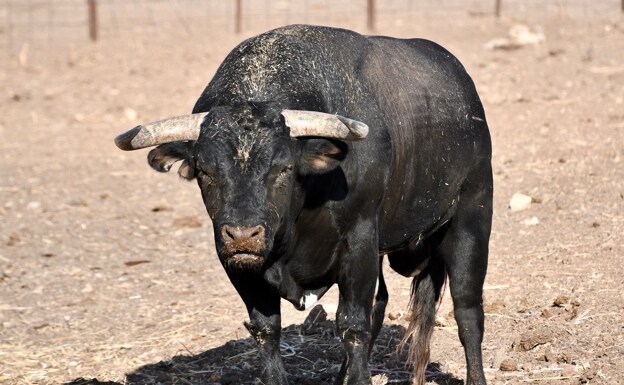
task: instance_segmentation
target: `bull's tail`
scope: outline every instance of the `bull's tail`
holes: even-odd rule
[[[444,262],[432,260],[427,268],[418,275],[412,279],[411,294],[409,309],[411,315],[409,325],[399,345],[400,352],[408,345],[408,360],[413,363],[413,383],[419,385],[425,384],[425,373],[430,355],[430,341],[435,325],[435,315],[438,304],[441,298],[441,292],[446,280],[446,274]]]

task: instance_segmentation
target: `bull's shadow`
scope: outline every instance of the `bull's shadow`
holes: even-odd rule
[[[222,384],[220,385],[263,384],[260,380],[262,370],[257,354],[255,341],[251,338],[228,341],[224,345],[193,356],[176,356],[169,360],[143,366],[126,375],[125,385]],[[310,385],[333,384],[343,359],[342,345],[335,333],[335,325],[333,321],[323,321],[310,324],[291,325],[283,329],[281,350],[285,367],[291,384]],[[375,344],[370,362],[370,366],[374,384],[411,384],[411,368],[405,366],[405,354],[397,354],[397,346],[405,330],[401,325],[384,325]],[[441,372],[438,364],[430,364],[427,369],[427,379],[441,385],[460,385],[464,382],[449,374]],[[116,382],[107,382],[80,378],[63,385],[123,385]]]

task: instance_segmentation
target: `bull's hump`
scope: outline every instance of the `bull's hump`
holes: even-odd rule
[[[334,85],[352,82],[355,64],[360,56],[366,55],[368,39],[354,32],[335,28],[303,25],[293,25],[276,29],[247,39],[234,49],[223,62],[212,81],[205,91],[205,98],[212,104],[218,104],[217,99],[229,104],[233,99],[242,102],[251,100],[258,101],[283,101],[288,100],[288,104],[295,109],[324,109],[333,104]]]
[[[293,25],[284,26],[273,30],[268,33],[273,33],[292,36],[301,36],[315,29],[319,29],[319,27],[312,26],[303,24],[291,24]]]
[[[240,60],[246,63],[242,66],[246,69],[258,68],[263,71],[274,70],[281,68],[289,68],[289,71],[297,71],[297,66],[303,64],[321,60],[323,56],[332,56],[348,47],[350,42],[360,39],[365,40],[363,36],[351,31],[335,28],[305,25],[291,25],[272,30],[249,39],[240,44],[237,51]],[[314,67],[311,63],[310,68]]]
[[[231,60],[226,60],[227,65],[224,69],[227,81],[227,88],[231,89],[233,94],[243,96],[243,99],[271,100],[271,94],[276,92],[275,85],[283,83],[280,80],[285,72],[295,73],[301,71],[292,63],[296,62],[295,52],[301,50],[296,42],[291,41],[282,34],[270,32],[249,39],[242,43],[233,53]]]

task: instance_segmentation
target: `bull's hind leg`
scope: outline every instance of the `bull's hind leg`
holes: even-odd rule
[[[441,257],[446,262],[454,308],[455,317],[458,324],[459,336],[465,352],[467,364],[467,385],[474,384],[482,385],[486,383],[483,370],[481,345],[484,331],[484,315],[482,303],[483,285],[486,273],[488,256],[488,246],[491,226],[492,208],[492,176],[489,161],[482,168],[472,173],[462,187],[456,212],[448,226],[439,246],[435,250],[435,257]]]

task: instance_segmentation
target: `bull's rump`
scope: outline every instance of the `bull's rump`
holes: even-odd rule
[[[380,248],[386,250],[401,246],[432,231],[451,217],[463,183],[469,172],[485,158],[489,161],[491,146],[483,108],[471,78],[456,58],[441,46],[423,39],[412,39],[406,40],[383,37],[370,37],[373,46],[362,75],[366,79],[379,106],[379,111],[391,142],[390,175],[380,216]]]

